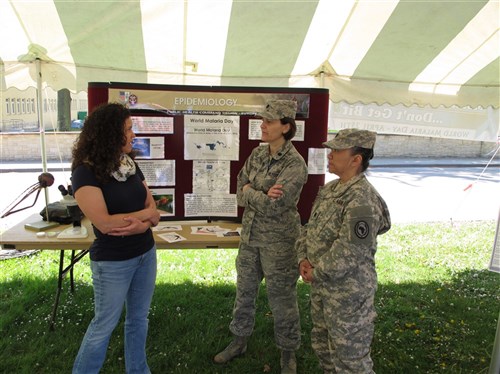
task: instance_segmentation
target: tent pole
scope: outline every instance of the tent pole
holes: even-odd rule
[[[45,172],[47,171],[46,151],[45,144],[45,129],[43,120],[43,116],[42,109],[43,111],[42,102],[42,80],[41,65],[41,61],[38,57],[35,60],[36,67],[37,87],[37,96],[38,118],[41,148],[42,171]]]
[[[42,83],[41,60],[38,58],[35,59],[36,69],[37,89],[36,94],[38,111],[38,117],[40,140],[41,150],[42,172],[47,172],[46,148],[45,145],[45,128],[43,120],[42,92]],[[47,211],[48,200],[49,202],[48,193],[48,189],[44,187],[45,199],[45,206]],[[47,222],[49,219],[48,212],[46,212]]]

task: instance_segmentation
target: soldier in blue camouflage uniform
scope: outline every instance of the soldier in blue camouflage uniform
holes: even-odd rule
[[[311,283],[311,314],[313,325],[311,336],[312,346],[325,373],[373,373],[373,365],[370,355],[370,346],[373,338],[375,317],[374,298],[377,287],[377,277],[374,258],[377,247],[377,236],[388,231],[391,225],[389,212],[385,202],[363,174],[372,158],[376,134],[370,131],[354,129],[345,129],[339,131],[336,137],[323,145],[331,149],[328,159],[329,171],[340,177],[328,183],[320,191],[313,205],[309,222],[303,228],[300,239],[296,242],[300,272],[304,281]]]
[[[246,161],[237,178],[237,200],[239,205],[245,207],[242,219],[241,241],[236,261],[237,279],[237,292],[233,312],[233,318],[229,327],[234,337],[228,347],[213,358],[216,363],[225,363],[246,351],[247,339],[253,331],[255,319],[256,299],[261,281],[265,277],[269,304],[273,314],[276,346],[281,350],[281,363],[282,373],[296,373],[295,351],[300,347],[300,321],[297,300],[296,283],[299,276],[297,259],[294,247],[295,242],[300,232],[300,218],[297,207],[301,191],[307,180],[308,171],[304,160],[292,144],[291,140],[296,132],[295,116],[296,112],[296,102],[289,100],[272,100],[267,103],[265,111],[259,114],[263,121],[261,125],[263,146],[256,147]]]

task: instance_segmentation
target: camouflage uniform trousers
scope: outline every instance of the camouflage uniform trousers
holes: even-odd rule
[[[299,275],[293,243],[286,243],[280,242],[260,247],[250,246],[241,242],[236,260],[237,278],[237,290],[233,312],[233,318],[230,324],[229,328],[232,333],[239,336],[251,336],[255,322],[256,303],[260,282],[265,278],[269,304],[274,318],[274,334],[277,347],[282,350],[297,350],[300,345],[300,319],[298,306],[296,285]]]
[[[311,341],[312,347],[319,360],[321,366],[325,373],[357,373],[362,374],[373,373],[373,363],[370,356],[370,346],[373,338],[375,313],[373,303],[373,298],[369,297],[368,300],[354,300],[350,302],[345,299],[341,302],[335,298],[335,291],[323,284],[315,287],[314,282],[311,289],[311,315],[313,326],[311,333]]]

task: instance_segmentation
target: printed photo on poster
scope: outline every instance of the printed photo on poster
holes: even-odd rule
[[[137,134],[143,133],[147,133],[170,134],[174,133],[174,117],[151,117],[135,116],[131,117],[133,124],[132,131]]]
[[[238,160],[239,154],[239,131],[240,125],[238,116],[207,115],[186,115],[184,118],[184,158],[187,160],[194,160],[198,159],[205,160]]]
[[[193,193],[229,193],[230,189],[230,161],[211,161],[193,160]]]
[[[137,160],[137,163],[141,169],[144,175],[146,182],[149,186],[175,186],[175,160]]]
[[[132,144],[133,150],[135,151],[137,159],[138,158],[151,158],[151,149],[150,138],[134,138]]]
[[[136,158],[140,159],[141,158],[147,159],[152,158],[164,158],[164,137],[135,137],[132,146],[134,151],[136,152]]]
[[[151,189],[152,194],[155,201],[157,210],[160,212],[160,216],[173,216],[175,212],[175,189]]]

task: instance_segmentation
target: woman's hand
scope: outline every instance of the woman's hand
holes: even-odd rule
[[[267,196],[272,199],[277,199],[283,196],[283,190],[282,192],[283,185],[279,184],[274,184],[268,191]]]
[[[242,188],[242,192],[244,192],[249,188],[251,188],[251,183],[249,183],[245,184]]]
[[[150,220],[142,221],[132,216],[128,216],[123,218],[124,221],[128,223],[128,225],[121,227],[117,228],[113,228],[112,230],[108,232],[108,235],[115,236],[127,236],[139,234],[143,233],[147,230],[152,226],[152,222]]]
[[[310,260],[305,259],[300,262],[299,267],[299,271],[301,276],[306,283],[311,283],[313,280],[313,267],[309,261]]]

